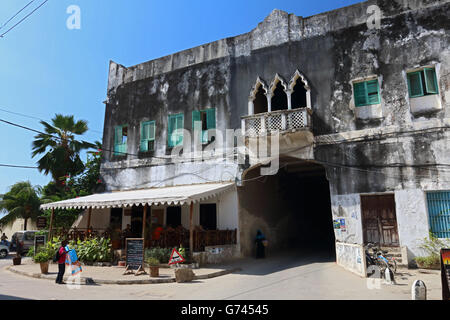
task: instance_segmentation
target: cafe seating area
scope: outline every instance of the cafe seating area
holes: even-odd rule
[[[204,230],[200,227],[194,228],[193,235],[194,251],[204,251],[206,246],[224,245],[237,244],[237,230]],[[190,234],[189,230],[182,227],[179,227],[174,229],[169,227],[161,232],[159,239],[153,239],[149,242],[151,247],[157,247],[170,248],[179,246],[181,244],[188,249],[189,246]]]
[[[113,249],[125,249],[125,238],[137,238],[141,235],[127,235],[123,233],[116,235],[111,230],[95,228],[72,228],[68,230],[61,228],[56,229],[52,232],[53,236],[57,236],[69,240],[82,240],[95,237],[104,237],[112,239],[112,245]],[[162,229],[158,232],[149,233],[145,243],[146,248],[153,247],[172,248],[182,246],[189,249],[190,233],[189,229],[180,226],[176,228],[167,227]],[[207,246],[226,245],[237,244],[237,229],[227,230],[205,230],[198,225],[193,232],[194,251],[198,252],[203,251]]]

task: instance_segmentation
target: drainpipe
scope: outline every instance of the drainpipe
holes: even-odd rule
[[[145,204],[143,212],[143,222],[142,233],[142,237],[144,240],[144,250],[145,248],[146,232],[146,218],[147,216],[148,204]]]
[[[190,205],[190,220],[189,224],[190,228],[190,235],[189,244],[191,260],[192,260],[194,247],[193,231],[193,202],[191,202]]]

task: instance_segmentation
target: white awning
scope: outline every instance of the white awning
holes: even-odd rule
[[[56,202],[41,205],[41,209],[45,210],[50,209],[69,209],[102,208],[129,207],[135,205],[157,205],[161,204],[174,205],[180,205],[194,203],[217,196],[217,195],[226,191],[232,187],[235,183],[208,183],[206,184],[199,184],[179,186],[125,191],[113,192],[97,194]]]

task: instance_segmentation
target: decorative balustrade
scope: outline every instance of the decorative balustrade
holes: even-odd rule
[[[237,244],[237,230],[207,230],[195,229],[193,235],[194,239],[194,251],[203,251],[206,246]],[[178,247],[181,243],[185,248],[189,248],[190,233],[188,229],[178,227],[177,229],[169,228],[161,232],[159,239],[153,239],[146,241],[146,247],[158,247],[169,248]],[[68,231],[63,228],[53,230],[53,236],[57,236],[62,239],[73,240],[82,240],[95,237],[105,237],[110,238],[111,234],[108,230],[102,229],[72,228]],[[116,247],[113,243],[113,249],[125,248],[125,237],[121,236],[119,241]]]
[[[297,108],[299,109],[283,110],[256,114],[242,117],[244,131],[246,136],[251,137],[255,137],[264,134],[270,134],[277,131],[282,132],[299,129],[307,128],[311,128],[311,110],[308,108]]]

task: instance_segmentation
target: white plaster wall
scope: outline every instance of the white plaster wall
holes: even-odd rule
[[[337,264],[352,272],[364,277],[366,276],[366,267],[364,250],[362,245],[341,243],[337,242],[336,245],[336,254]]]
[[[8,241],[11,241],[12,236],[15,232],[24,230],[24,220],[19,218],[20,219],[16,219],[13,223],[6,225],[1,228],[1,234],[6,233],[4,234],[8,237]],[[27,230],[37,230],[36,223],[30,219],[28,219],[27,224]]]
[[[109,191],[142,189],[147,188],[157,188],[171,186],[197,184],[205,183],[205,181],[224,182],[230,182],[235,180],[239,175],[239,169],[237,163],[227,163],[222,159],[204,161],[184,162],[167,165],[160,165],[148,166],[148,160],[144,159],[102,164],[102,168],[112,169],[107,172],[102,170],[102,177],[106,184]]]
[[[425,254],[419,247],[424,238],[428,237],[429,230],[428,217],[426,203],[426,197],[425,192],[419,189],[407,189],[395,191],[395,197],[397,220],[400,246],[407,246],[408,250],[408,263],[416,256],[419,256]]]
[[[104,209],[92,209],[91,218],[91,226],[95,229],[105,229],[109,227],[110,219],[110,211],[109,207]],[[85,210],[72,225],[72,227],[81,228],[87,228],[88,218],[88,210]]]
[[[362,244],[363,242],[363,237],[361,215],[361,203],[359,194],[350,194],[346,195],[335,195],[331,196],[331,203],[333,220],[338,219],[345,219],[346,227],[346,231],[334,229],[336,241],[345,243]]]
[[[232,190],[221,195],[218,204],[218,229],[224,230],[225,229],[238,229],[238,200],[236,188],[235,186]]]
[[[225,229],[238,229],[238,204],[236,187],[216,197],[202,202],[202,204],[213,203],[217,203],[217,228],[222,230]],[[190,207],[189,205],[182,206],[182,211],[181,220],[183,227],[189,229],[189,225]],[[194,226],[200,225],[200,203],[195,203],[193,210],[193,222]]]

